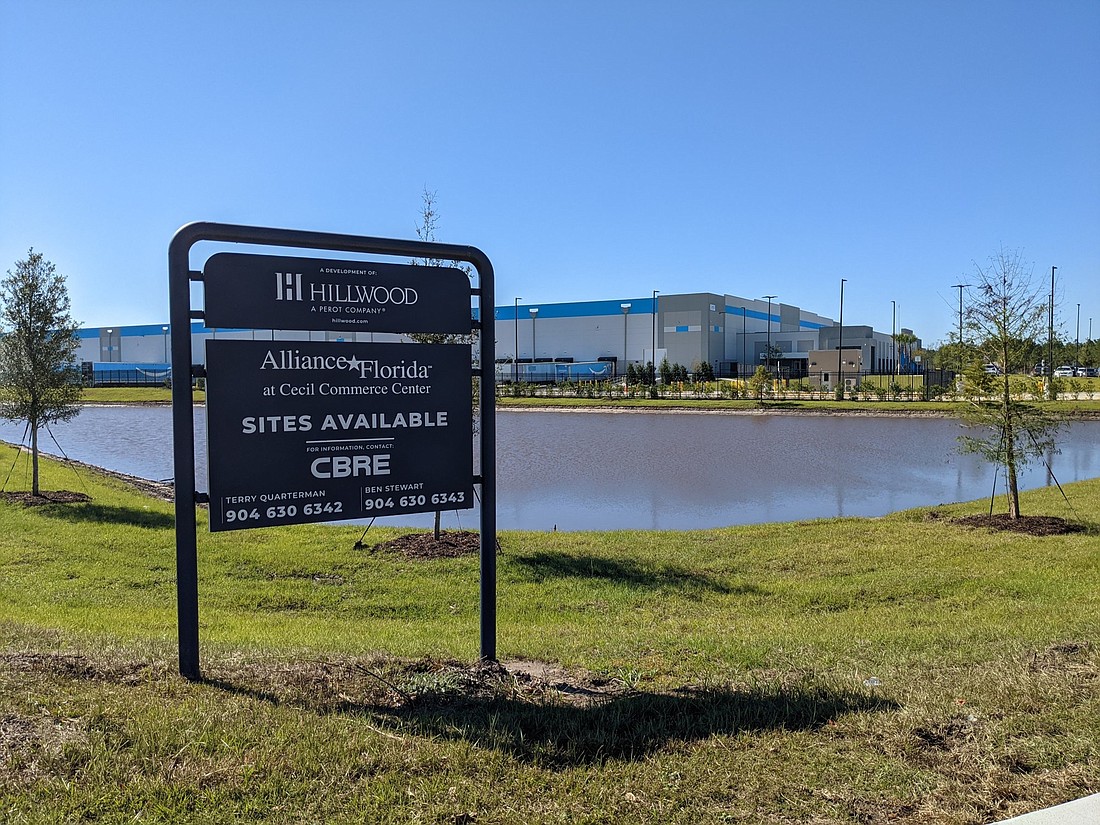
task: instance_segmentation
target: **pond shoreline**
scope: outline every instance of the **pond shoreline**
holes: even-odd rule
[[[892,409],[873,406],[839,409],[794,407],[784,406],[784,402],[777,402],[776,406],[745,408],[690,406],[639,405],[617,406],[606,404],[505,404],[496,406],[497,412],[525,412],[636,414],[684,414],[762,416],[774,415],[840,417],[911,418],[961,418],[961,411],[902,409]],[[104,401],[94,400],[80,403],[81,407],[171,407],[171,401]],[[1086,420],[1100,420],[1100,409],[1079,408],[1061,413],[1067,421]],[[206,407],[205,401],[195,401],[194,407]]]
[[[622,407],[591,405],[506,405],[497,407],[497,411],[517,412],[595,413],[690,414],[759,416],[776,415],[838,417],[917,418],[961,418],[961,411],[863,408],[851,409],[804,408],[779,406],[759,408],[714,408],[679,406],[638,406]],[[1068,421],[1085,420],[1100,420],[1100,410],[1082,409],[1062,413]]]
[[[993,471],[976,456],[959,454],[957,440],[963,422],[949,410],[841,408],[820,410],[682,405],[659,407],[566,404],[502,406],[497,419],[496,447],[498,526],[504,529],[612,530],[617,529],[681,529],[823,517],[874,516],[922,505],[969,500],[988,494]],[[166,404],[120,405],[88,404],[77,417],[52,429],[60,448],[43,450],[117,473],[161,483],[173,477],[172,408]],[[1021,479],[1025,488],[1100,476],[1100,421],[1068,418],[1060,451],[1048,457],[1053,470],[1045,471],[1046,460],[1028,466]],[[200,490],[208,476],[205,407],[195,407],[195,479]],[[23,435],[23,427],[0,425],[0,439],[17,444]],[[448,517],[449,523],[465,524],[470,515],[463,511]],[[410,527],[421,517],[409,516]]]

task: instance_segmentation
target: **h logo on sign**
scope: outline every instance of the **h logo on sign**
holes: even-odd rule
[[[302,301],[301,273],[275,273],[277,282],[276,287],[276,300],[291,300]]]

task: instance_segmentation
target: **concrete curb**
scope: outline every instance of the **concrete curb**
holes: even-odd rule
[[[1084,798],[1001,821],[998,825],[1095,825],[1100,822],[1100,794],[1095,794]]]

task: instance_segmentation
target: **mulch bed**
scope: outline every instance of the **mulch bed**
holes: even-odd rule
[[[442,531],[439,540],[435,539],[434,532],[407,534],[392,540],[375,544],[371,550],[398,552],[410,558],[421,559],[450,558],[477,554],[480,550],[480,533],[472,531]]]
[[[1021,516],[1015,519],[1010,518],[1008,514],[995,514],[991,515],[975,515],[954,519],[952,523],[971,528],[985,528],[997,531],[1009,531],[1034,536],[1042,536],[1063,535],[1085,531],[1085,526],[1058,517],[1046,516]]]
[[[39,495],[24,491],[16,492],[0,492],[0,499],[14,503],[20,503],[27,507],[39,506],[58,503],[68,504],[91,501],[91,497],[83,493],[64,490],[57,491],[40,491]]]

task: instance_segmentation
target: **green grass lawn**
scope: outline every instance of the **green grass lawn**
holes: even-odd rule
[[[826,414],[922,415],[959,416],[965,405],[962,401],[850,401],[796,399],[780,400],[713,399],[673,398],[650,399],[636,398],[501,397],[497,401],[497,409],[567,409],[620,410],[624,409],[662,411],[687,410],[691,411],[800,412]],[[1081,418],[1094,419],[1100,415],[1100,400],[1081,399],[1041,402],[1043,408],[1068,419]]]
[[[1067,485],[1068,504],[1051,488],[1023,494],[1024,514],[1058,515],[1085,525],[1085,532],[1039,538],[962,528],[950,518],[984,511],[985,502],[904,512],[878,519],[837,519],[686,532],[501,533],[498,652],[512,674],[478,670],[478,565],[476,556],[422,561],[370,547],[404,531],[373,527],[357,550],[362,527],[304,526],[210,534],[200,513],[199,562],[203,682],[177,676],[172,508],[110,478],[45,461],[42,487],[86,492],[90,502],[27,507],[0,500],[0,820],[7,822],[255,821],[488,823],[597,822],[983,823],[1100,790],[1100,480]],[[539,683],[524,678],[517,662],[542,662],[555,669]],[[0,467],[23,477],[13,449],[0,446]]]
[[[88,387],[83,390],[83,403],[103,404],[108,403],[135,404],[167,404],[172,402],[171,391],[168,387]],[[205,400],[205,392],[200,390],[193,390],[193,397],[196,402],[201,402]]]
[[[853,413],[958,415],[962,405],[954,401],[874,400],[845,401],[796,399],[758,402],[744,399],[625,398],[520,397],[506,397],[497,398],[497,406],[501,409],[577,408],[594,409],[683,410],[778,411],[832,413]],[[170,389],[158,387],[100,387],[84,389],[84,403],[107,403],[128,404],[171,403]],[[1071,417],[1095,417],[1100,415],[1100,400],[1082,400],[1043,401],[1043,406],[1055,413]],[[205,392],[197,390],[192,394],[196,404],[205,402]],[[1081,379],[1081,381],[1096,381],[1100,386],[1100,379]]]

